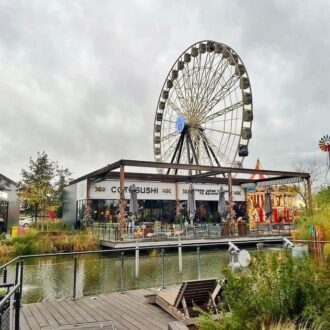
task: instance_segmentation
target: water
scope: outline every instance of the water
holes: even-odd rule
[[[162,273],[163,264],[161,254],[157,251],[148,255],[140,255],[139,278],[135,277],[135,254],[125,255],[123,261],[123,281],[121,277],[121,260],[119,255],[92,254],[88,255],[79,255],[78,260],[76,288],[77,286],[76,296],[95,295],[102,293],[106,293],[131,290],[142,288],[156,288],[161,287],[163,282]],[[73,296],[74,265],[72,256],[33,258],[24,260],[23,292],[22,303],[31,303],[45,300],[69,298]],[[182,273],[179,273],[179,263],[177,253],[165,253],[164,260],[164,286],[178,284],[185,280],[197,279],[199,269],[201,278],[221,278],[221,268],[229,263],[228,251],[217,250],[201,250],[199,258],[196,251],[183,251],[182,258]],[[8,269],[8,282],[13,281],[15,274],[15,267],[11,265]]]

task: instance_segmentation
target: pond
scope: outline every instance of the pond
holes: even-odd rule
[[[76,281],[76,297],[137,289],[142,288],[155,288],[177,284],[185,280],[191,280],[201,278],[221,278],[221,268],[229,263],[229,255],[227,251],[216,249],[211,250],[191,251],[182,251],[182,272],[180,272],[180,265],[177,251],[169,251],[164,253],[164,259],[159,250],[152,250],[148,253],[140,251],[139,262],[139,273],[136,277],[135,252],[125,253],[122,259],[118,253],[111,253],[85,254],[77,256]],[[23,303],[31,303],[45,300],[69,298],[73,297],[74,277],[74,258],[70,256],[28,258],[24,260],[23,285]],[[13,282],[15,277],[15,266],[11,264],[8,268],[8,282]]]
[[[209,247],[205,249],[182,250],[182,264],[180,264],[177,250],[166,251],[163,258],[160,250],[140,251],[139,259],[138,276],[136,272],[136,259],[134,251],[126,252],[122,256],[116,251],[106,251],[99,253],[78,255],[75,274],[74,259],[73,255],[31,258],[24,259],[23,283],[23,293],[22,297],[23,303],[32,303],[45,300],[71,298],[74,294],[74,277],[76,285],[75,293],[77,298],[88,295],[96,295],[104,293],[117,292],[145,288],[158,288],[178,284],[186,280],[192,280],[200,278],[221,278],[221,272],[223,267],[229,264],[230,258],[228,251]],[[15,274],[15,265],[11,264],[8,268],[7,282],[14,282]],[[253,255],[257,251],[249,248],[249,252]]]

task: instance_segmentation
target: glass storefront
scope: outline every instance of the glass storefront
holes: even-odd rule
[[[119,201],[111,199],[94,199],[90,200],[83,200],[77,201],[76,217],[76,221],[81,221],[89,217],[93,219],[94,222],[103,223],[117,222],[119,218]],[[137,217],[139,221],[147,222],[160,221],[164,223],[172,223],[176,221],[176,201],[160,200],[139,200],[139,211]],[[213,222],[218,223],[220,219],[217,209],[218,203],[217,201],[196,201],[196,220],[199,222]],[[236,216],[243,216],[245,213],[245,202],[238,202],[234,204],[234,209]],[[186,208],[187,201],[180,201],[179,206],[180,213],[182,217],[187,219],[187,212]],[[129,200],[126,201],[125,213],[129,216]]]

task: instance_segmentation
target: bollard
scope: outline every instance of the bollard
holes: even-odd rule
[[[77,255],[74,255],[73,258],[74,258],[73,277],[73,295],[72,299],[75,300],[76,300],[76,289],[77,273]]]
[[[200,261],[200,248],[201,247],[197,246],[197,267],[198,279],[202,278],[201,277]]]
[[[121,252],[121,293],[124,293],[124,252]]]

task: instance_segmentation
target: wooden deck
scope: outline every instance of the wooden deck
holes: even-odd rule
[[[151,330],[158,329],[168,330],[168,323],[176,320],[156,305],[148,304],[144,296],[156,292],[151,289],[141,290],[130,291],[123,294],[119,293],[104,294],[96,297],[87,296],[74,301],[70,300],[48,301],[37,303],[24,305],[21,309],[20,326],[22,330],[28,329],[35,330],[39,329],[48,330],[53,330],[83,329],[87,330],[104,328],[105,329],[130,329],[134,330],[139,329],[147,329]]]

